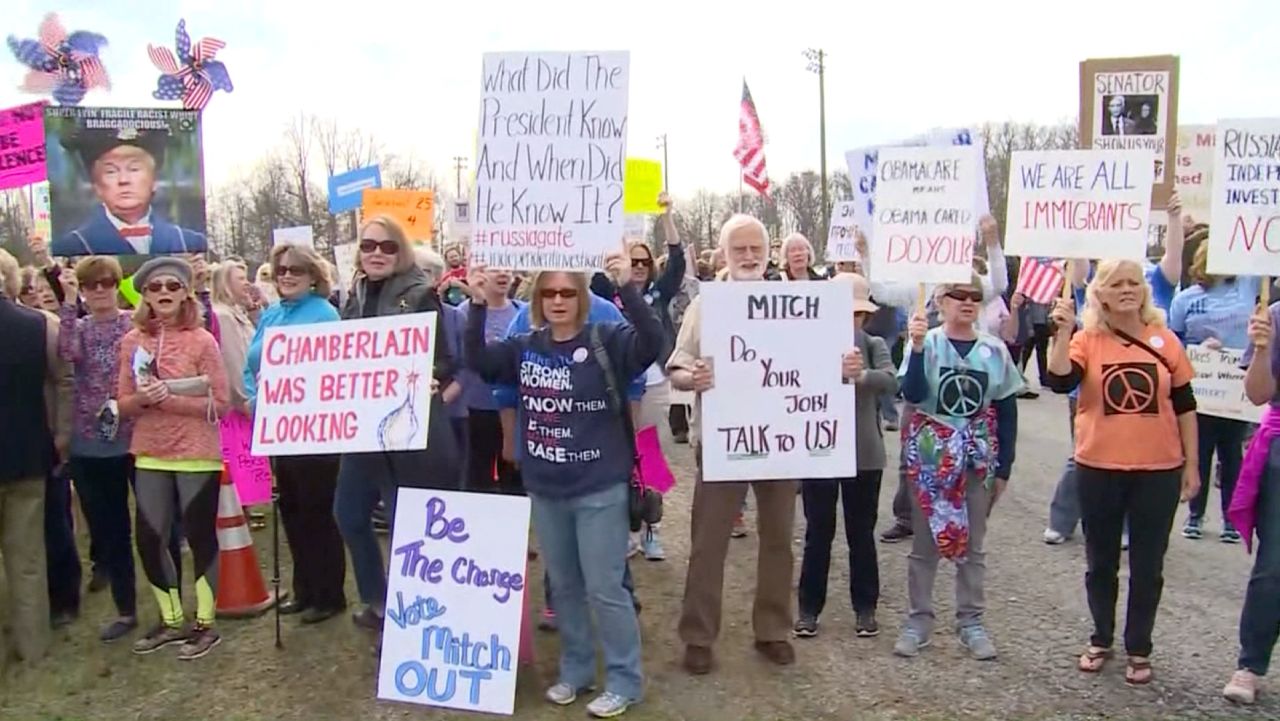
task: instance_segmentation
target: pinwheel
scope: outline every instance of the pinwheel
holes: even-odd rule
[[[176,31],[176,43],[177,57],[167,48],[148,45],[149,58],[162,73],[152,97],[161,100],[181,100],[186,110],[201,110],[206,106],[215,90],[232,91],[233,87],[225,64],[214,59],[218,51],[225,47],[224,41],[211,38],[203,38],[193,45],[187,32],[184,20],[179,20]]]
[[[110,89],[110,81],[99,57],[100,50],[108,43],[103,35],[86,31],[68,33],[55,13],[48,13],[39,26],[37,39],[19,39],[11,35],[7,39],[8,45],[17,59],[30,69],[19,89],[28,93],[50,94],[59,105],[77,105],[89,90],[97,88]]]

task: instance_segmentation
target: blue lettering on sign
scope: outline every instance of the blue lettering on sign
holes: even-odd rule
[[[468,540],[470,536],[465,530],[465,521],[461,518],[449,519],[445,514],[447,509],[445,501],[438,497],[432,497],[426,505],[425,535],[432,540],[441,540],[446,539],[455,543],[462,543]]]
[[[482,569],[471,559],[459,557],[452,566],[451,575],[454,581],[461,585],[482,588],[497,587],[497,591],[493,593],[493,598],[500,603],[506,603],[510,598],[512,592],[519,592],[523,590],[524,584],[523,574],[495,569]]]
[[[406,606],[402,592],[396,591],[397,605],[396,609],[387,608],[387,617],[401,629],[438,618],[446,612],[447,608],[439,603],[434,597],[426,597],[418,596],[416,600]]]
[[[435,703],[445,703],[451,701],[456,691],[457,681],[459,677],[470,682],[468,702],[473,705],[479,704],[482,682],[492,678],[492,673],[484,671],[433,668],[428,671],[420,662],[411,660],[402,663],[397,667],[394,677],[396,689],[402,695],[408,697],[420,696],[425,692],[428,698]],[[444,688],[440,691],[437,687],[442,670],[445,674]],[[408,676],[412,676],[412,683],[405,683]]]
[[[472,641],[470,634],[466,631],[460,636],[455,635],[449,626],[431,625],[422,629],[421,661],[432,661],[433,650],[437,652],[437,662],[450,666],[456,666],[483,671],[511,671],[513,656],[509,647],[501,643],[497,633],[491,633],[487,641]]]

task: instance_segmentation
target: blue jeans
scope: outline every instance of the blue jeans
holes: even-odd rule
[[[554,499],[530,494],[535,532],[540,540],[555,599],[561,645],[559,681],[580,689],[593,685],[595,674],[595,634],[599,634],[606,674],[605,690],[630,699],[640,700],[643,688],[640,632],[631,595],[624,586],[629,529],[627,485],[621,481],[612,488],[576,498]]]
[[[1272,441],[1257,504],[1256,530],[1258,539],[1257,555],[1248,585],[1239,628],[1241,648],[1237,666],[1262,676],[1267,673],[1274,648],[1280,635],[1280,438]]]
[[[344,455],[341,460],[334,499],[334,513],[337,525],[350,554],[359,596],[362,602],[380,611],[384,608],[387,586],[386,567],[381,548],[373,527],[372,514],[379,500],[383,502],[389,527],[394,526],[397,485],[380,453]]]

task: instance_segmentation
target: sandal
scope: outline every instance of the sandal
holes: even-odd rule
[[[1149,659],[1144,657],[1137,657],[1131,656],[1128,659],[1125,675],[1125,683],[1132,686],[1143,686],[1149,684],[1153,679],[1152,667]]]
[[[1103,648],[1090,645],[1078,660],[1078,670],[1085,673],[1091,673],[1095,674],[1101,672],[1105,664],[1113,655],[1113,651],[1108,648]]]

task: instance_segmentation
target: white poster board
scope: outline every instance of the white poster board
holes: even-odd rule
[[[397,498],[394,531],[390,552],[386,605],[378,679],[378,698],[462,710],[511,715],[514,711],[520,635],[523,612],[530,503],[527,497],[401,488]]]
[[[552,270],[579,271],[603,268],[605,253],[618,249],[622,226],[628,102],[629,52],[514,53],[484,54],[472,231],[472,263],[518,270]]]
[[[314,239],[312,226],[308,225],[273,229],[273,246],[283,245],[293,245],[304,246],[314,248]]]
[[[1246,396],[1244,389],[1245,370],[1240,367],[1243,351],[1232,349],[1209,349],[1202,345],[1188,345],[1186,351],[1194,370],[1192,385],[1197,404],[1197,412],[1212,416],[1261,423],[1264,408],[1253,404]]]
[[[702,394],[702,438],[704,481],[784,480],[847,477],[856,471],[854,385],[842,382],[842,355],[854,347],[852,296],[848,285],[836,283],[778,283],[761,281],[704,284],[700,291],[703,317],[717,320],[702,324],[701,349],[713,365],[714,388]]]
[[[335,259],[335,265],[338,277],[334,280],[338,285],[344,300],[346,296],[351,290],[354,284],[358,251],[358,244],[353,242],[334,246],[333,250]]]
[[[1196,222],[1208,222],[1211,216],[1212,200],[1212,182],[1215,159],[1216,131],[1214,125],[1179,125],[1178,130],[1176,157],[1177,166],[1174,173],[1175,185],[1179,193],[1184,215],[1188,215]]]
[[[254,424],[253,455],[277,456],[419,450],[426,448],[435,345],[436,313],[427,312],[269,329],[263,341]]]
[[[862,259],[856,248],[857,214],[857,201],[843,201],[837,203],[832,214],[826,248],[826,260],[831,262],[852,261],[861,261]]]
[[[1147,150],[1051,150],[1047,151],[1014,151],[1010,163],[1008,209],[1005,227],[1005,252],[1014,256],[1040,256],[1061,258],[1125,259],[1140,260],[1146,257],[1146,251],[1154,168]]]
[[[623,239],[628,242],[637,241],[644,242],[647,238],[647,226],[648,216],[641,214],[626,214],[623,219]]]
[[[869,271],[876,280],[921,283],[968,282],[972,276],[972,261],[977,240],[977,215],[975,211],[975,186],[981,161],[974,146],[888,147],[879,151],[873,237],[870,242]]]
[[[1215,275],[1280,275],[1280,119],[1219,120],[1216,140],[1212,216],[1210,231],[1207,271]]]

